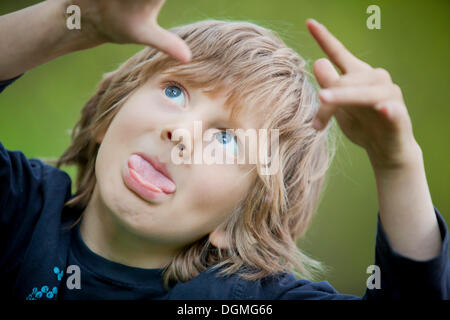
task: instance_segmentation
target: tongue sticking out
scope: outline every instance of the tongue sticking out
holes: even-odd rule
[[[132,174],[143,184],[148,188],[156,192],[173,193],[176,188],[175,184],[167,177],[158,171],[147,161],[140,156],[133,153],[128,160],[128,165]]]

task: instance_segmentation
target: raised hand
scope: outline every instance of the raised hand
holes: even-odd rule
[[[309,18],[306,24],[310,32],[330,60],[324,58],[317,60],[314,64],[314,73],[319,84],[324,89],[319,91],[319,97],[322,103],[314,120],[314,127],[318,130],[322,130],[328,123],[333,115],[343,132],[351,141],[365,149],[368,153],[373,165],[385,168],[401,166],[417,155],[418,146],[413,135],[411,121],[399,86],[393,83],[389,73],[385,70],[380,68],[374,68],[359,59],[346,49],[343,44],[330,33],[325,26]],[[332,61],[341,71],[341,76],[331,64]]]
[[[102,42],[125,43],[132,43],[143,44],[155,47],[165,52],[183,62],[189,61],[191,53],[184,41],[174,34],[160,27],[157,22],[157,17],[165,1],[166,0],[74,0],[70,3],[80,6],[82,17],[86,23],[83,27],[87,28],[86,31],[90,37]]]
[[[0,16],[0,80],[7,80],[26,72],[35,67],[60,56],[76,51],[88,49],[107,42],[120,43],[132,43],[148,45],[161,50],[184,63],[189,62],[191,57],[191,51],[182,39],[170,32],[160,27],[157,23],[157,17],[165,0],[47,0],[15,12]],[[66,11],[69,5],[78,5],[81,13],[81,30],[68,30],[66,23]]]
[[[442,242],[435,212],[426,179],[422,152],[413,135],[411,122],[399,87],[393,83],[388,72],[383,69],[373,68],[353,55],[322,25],[312,20],[307,20],[307,28],[333,63],[343,72],[339,75],[328,59],[318,59],[314,65],[314,73],[322,89],[318,94],[322,104],[316,115],[316,128],[321,131],[333,115],[345,135],[353,142],[365,148],[374,169],[378,198],[380,219],[392,247],[396,252],[416,260],[428,260],[438,255],[442,247]]]

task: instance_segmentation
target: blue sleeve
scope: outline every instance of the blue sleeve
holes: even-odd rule
[[[37,159],[29,159],[20,151],[12,151],[5,148],[0,141],[0,239],[0,243],[3,250],[12,245],[11,241],[19,235],[26,235],[29,230],[27,229],[34,225],[37,218],[42,208],[43,200],[43,195],[42,184],[44,173],[44,163]]]
[[[8,257],[19,256],[19,252],[23,251],[23,244],[27,242],[43,208],[45,194],[43,184],[45,176],[49,174],[44,168],[50,167],[38,159],[29,159],[20,151],[13,151],[6,149],[0,141],[0,264]],[[8,80],[0,81],[0,93],[8,86],[23,75],[22,74]]]
[[[367,289],[362,299],[450,299],[450,262],[448,254],[448,229],[444,220],[439,212],[435,207],[435,212],[440,230],[442,242],[441,252],[433,258],[426,261],[419,261],[408,258],[393,250],[390,244],[383,228],[378,213],[378,223],[375,256],[375,265],[379,266],[381,277],[381,289]]]
[[[22,222],[22,225],[26,225],[27,220],[33,215],[25,214],[25,211],[29,211],[34,204],[38,210],[40,205],[36,198],[39,193],[40,182],[42,178],[42,165],[40,161],[34,160],[28,160],[24,154],[20,151],[8,151],[0,141],[0,236],[2,248],[9,240],[11,235],[17,231],[18,221]],[[9,85],[22,76],[22,74],[9,80],[0,81],[0,93]],[[31,201],[30,197],[35,198]]]
[[[2,81],[0,81],[0,93],[8,86],[22,76],[24,74],[20,74],[22,75],[19,75],[11,79],[6,80]]]
[[[63,171],[45,163],[38,158],[27,158],[23,152],[18,150],[7,150],[0,140],[0,268],[8,261],[7,267],[11,268],[11,262],[20,263],[20,256],[27,250],[26,246],[33,235],[34,228],[44,212],[48,215],[60,213],[63,203],[71,197],[71,180],[68,174]],[[17,78],[0,82],[0,91]]]
[[[43,173],[43,168],[44,164],[39,160],[35,159],[29,159],[20,151],[13,151],[6,149],[0,141],[0,237],[2,245],[8,241],[13,234],[17,232],[20,226],[32,225],[27,223],[29,219],[34,216],[31,212],[38,212],[42,204],[39,199],[41,193],[40,190]],[[23,75],[23,74],[5,81],[0,81],[0,92],[2,92],[5,88]]]
[[[380,279],[380,288],[366,289],[363,297],[342,294],[336,291],[327,281],[317,282],[312,282],[305,280],[294,280],[293,275],[279,283],[277,290],[283,293],[277,298],[292,300],[308,299],[317,300],[342,300],[353,299],[376,300],[415,299],[450,299],[450,262],[448,254],[448,229],[444,220],[436,208],[435,209],[442,240],[441,252],[435,257],[426,261],[417,261],[406,257],[393,250],[384,231],[378,212],[378,219],[375,252],[375,265],[379,267]]]

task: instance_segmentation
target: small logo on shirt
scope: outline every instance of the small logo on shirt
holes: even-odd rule
[[[47,285],[43,285],[40,289],[36,287],[33,288],[31,293],[27,296],[26,300],[54,299],[56,299],[58,291],[58,289],[55,285],[51,290]],[[56,276],[58,281],[61,281],[64,272],[61,270],[56,266],[53,268],[53,272]]]
[[[33,288],[31,293],[27,296],[26,300],[33,300],[50,299],[48,300],[56,299],[59,287],[55,286],[50,289],[48,285],[44,285],[40,288],[36,287]],[[69,276],[70,275],[67,279],[66,284],[68,289],[72,290],[73,289],[81,289],[81,274],[80,267],[76,265],[69,265],[66,272]],[[55,274],[59,282],[63,279],[64,271],[56,266],[53,269],[53,274]]]

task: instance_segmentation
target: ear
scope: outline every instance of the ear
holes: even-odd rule
[[[227,249],[228,247],[226,241],[226,235],[225,231],[219,228],[218,228],[209,234],[209,240],[211,244],[218,248],[223,249]]]

